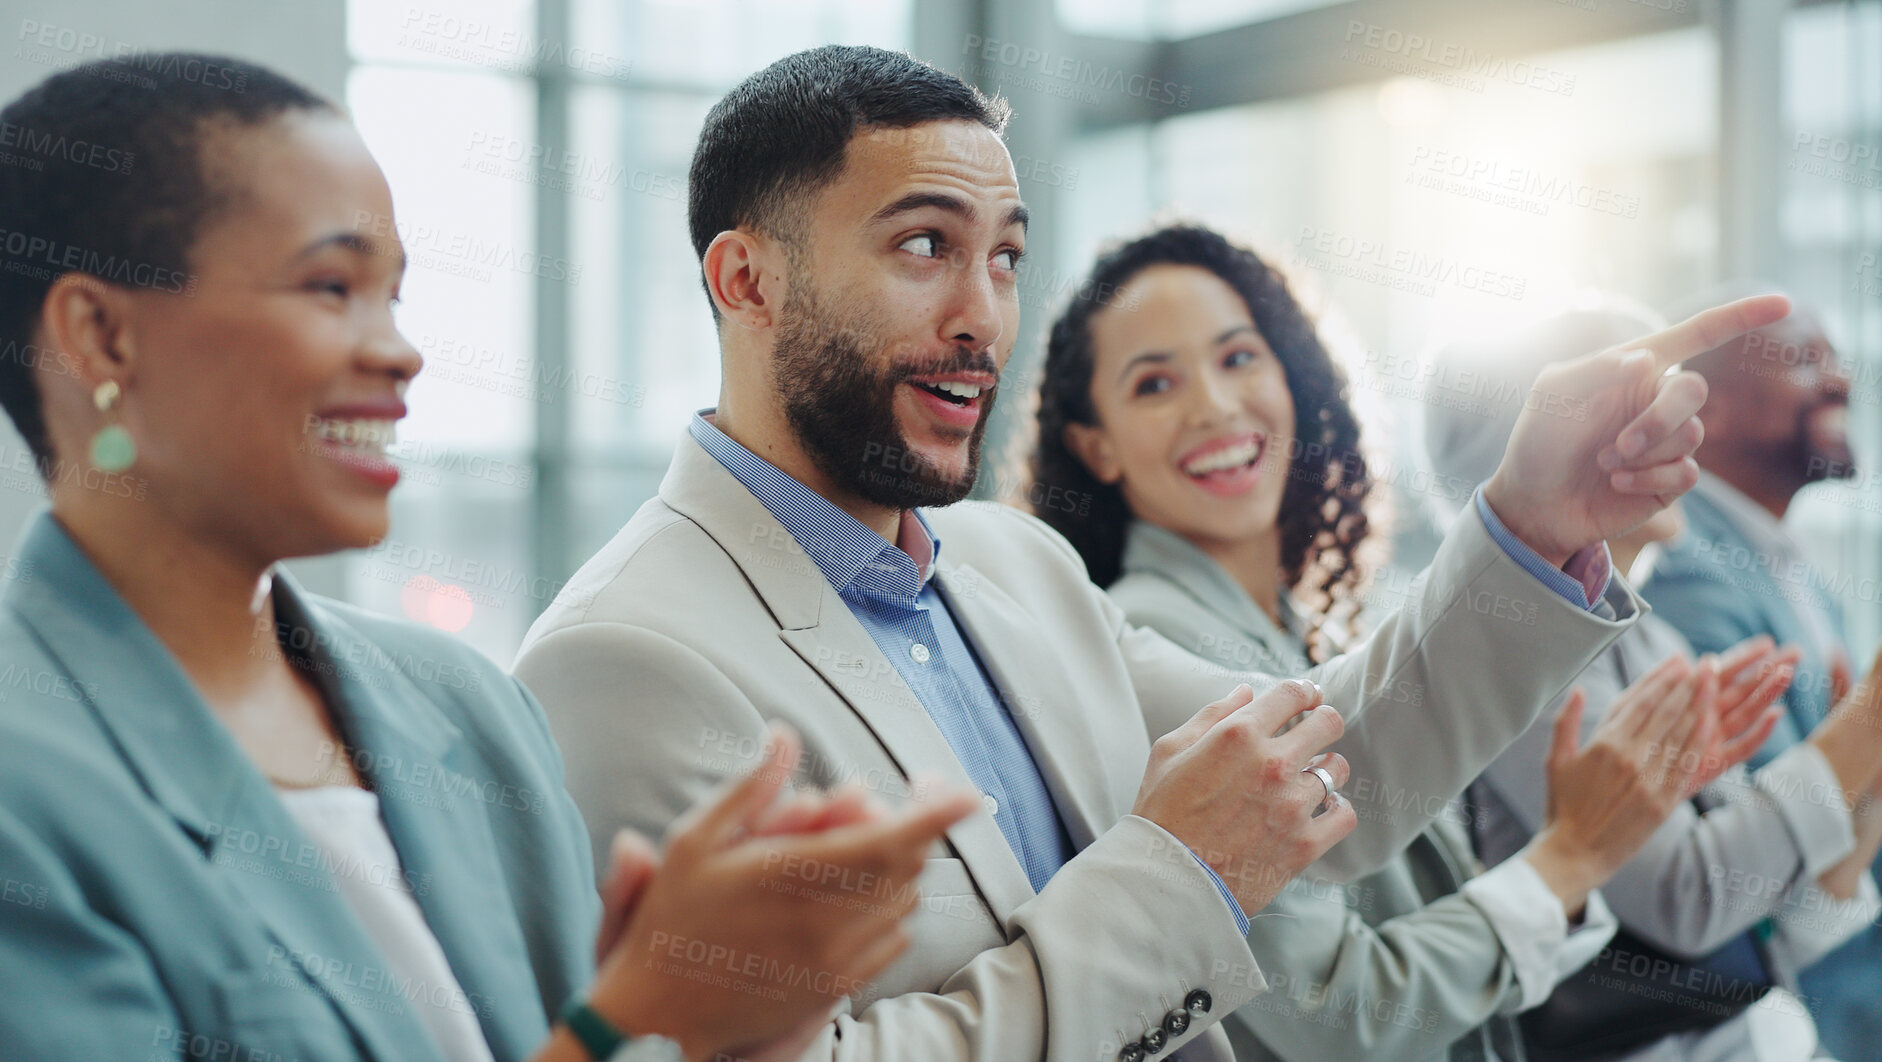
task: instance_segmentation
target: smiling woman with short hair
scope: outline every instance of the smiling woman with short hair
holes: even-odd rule
[[[369,546],[388,533],[388,494],[400,476],[386,449],[421,359],[392,320],[405,263],[385,177],[340,109],[274,73],[233,59],[143,56],[135,83],[106,61],[54,75],[0,112],[0,121],[38,136],[106,146],[132,167],[91,166],[91,152],[0,169],[0,344],[0,398],[47,478],[52,508],[31,521],[0,611],[0,667],[25,679],[0,697],[0,874],[12,903],[0,924],[0,1042],[8,1059],[570,1060],[609,1057],[632,1034],[637,1058],[704,1057],[787,1038],[897,956],[924,850],[976,802],[961,797],[890,815],[855,793],[772,801],[799,758],[794,735],[774,735],[763,768],[678,824],[663,856],[630,834],[618,836],[605,905],[596,894],[586,828],[563,788],[561,760],[536,701],[491,663],[447,636],[312,596],[276,567],[279,560]],[[859,906],[782,875],[805,860],[885,882],[877,902]],[[818,975],[811,986],[725,976],[700,957],[786,957]]]

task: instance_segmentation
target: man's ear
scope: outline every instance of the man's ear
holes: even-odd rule
[[[708,291],[722,318],[752,330],[762,330],[775,325],[784,286],[783,266],[786,257],[775,241],[743,228],[721,231],[707,248],[702,265]]]
[[[1104,428],[1073,422],[1066,425],[1063,432],[1063,440],[1068,449],[1079,459],[1099,482],[1113,486],[1122,479],[1122,471],[1115,447]]]

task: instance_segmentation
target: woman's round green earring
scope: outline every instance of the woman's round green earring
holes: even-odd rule
[[[112,473],[125,471],[134,464],[137,454],[136,444],[126,429],[111,416],[121,398],[121,388],[115,380],[105,380],[94,391],[94,404],[100,413],[111,419],[93,437],[90,447],[91,464],[101,471]]]

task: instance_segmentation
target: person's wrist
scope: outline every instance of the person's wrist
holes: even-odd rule
[[[1529,864],[1562,905],[1566,917],[1572,922],[1580,918],[1585,908],[1588,896],[1604,879],[1594,855],[1575,844],[1558,827],[1546,826],[1519,855]]]
[[[639,1034],[620,1027],[597,1011],[588,1000],[577,998],[569,1003],[559,1015],[561,1029],[577,1044],[580,1054],[593,1062],[610,1062],[618,1056],[622,1049],[632,1044],[638,1050],[635,1057],[664,1062],[691,1062],[692,1056],[688,1056],[677,1041],[654,1034]]]
[[[1484,501],[1507,530],[1526,546],[1553,567],[1561,569],[1577,551],[1553,542],[1545,532],[1531,525],[1527,519],[1527,508],[1508,484],[1501,467],[1483,487]]]
[[[1882,773],[1876,770],[1876,751],[1874,747],[1877,731],[1858,718],[1841,710],[1833,711],[1804,740],[1815,746],[1837,781],[1845,810],[1854,812],[1860,794],[1882,783]]]
[[[683,1030],[675,1024],[684,1008],[663,1006],[653,983],[643,973],[656,977],[666,976],[651,972],[651,965],[635,962],[631,956],[622,955],[604,966],[591,991],[587,1004],[595,1013],[625,1035],[632,1037],[659,1036],[676,1042],[686,1060],[711,1058],[719,1045],[702,1041],[696,1031]]]

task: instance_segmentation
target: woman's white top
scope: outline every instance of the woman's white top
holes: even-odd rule
[[[379,797],[371,791],[349,786],[327,786],[307,789],[276,789],[289,812],[321,853],[338,888],[384,956],[394,983],[407,986],[402,995],[445,1055],[454,1062],[494,1062],[470,1000],[453,973],[442,948],[411,891],[380,813]]]

